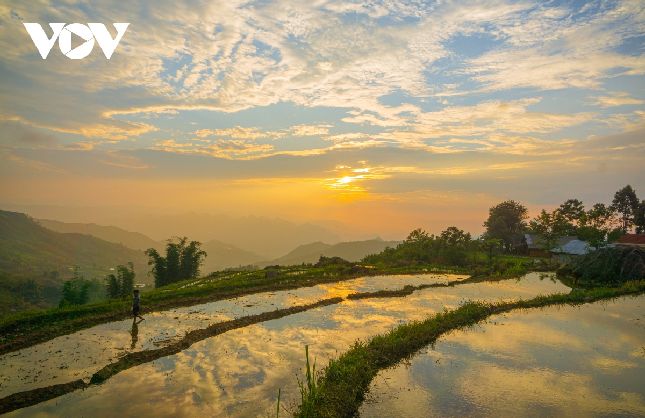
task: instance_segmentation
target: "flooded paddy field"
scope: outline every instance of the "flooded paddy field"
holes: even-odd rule
[[[359,414],[364,417],[417,417],[420,411],[426,411],[426,416],[464,416],[485,417],[538,416],[645,417],[645,295],[576,306],[554,306],[526,311],[517,311],[495,316],[471,328],[453,332],[440,338],[433,347],[426,348],[407,361],[380,372],[372,382]]]
[[[405,297],[351,300],[236,329],[196,343],[181,352],[123,371],[101,384],[10,413],[8,416],[138,416],[142,415],[169,416],[265,416],[275,405],[278,389],[282,389],[282,404],[292,408],[300,397],[296,376],[301,376],[304,362],[304,346],[309,344],[312,357],[316,357],[319,369],[327,364],[328,360],[347,350],[356,339],[365,339],[388,330],[400,323],[423,318],[436,312],[457,307],[465,300],[497,301],[533,297],[540,294],[568,292],[568,288],[551,277],[532,272],[519,280],[462,284],[452,287],[429,288],[417,291]],[[455,280],[466,276],[434,275],[372,277],[290,291],[259,294],[243,297],[244,301],[222,301],[159,313],[140,324],[135,349],[141,350],[154,345],[154,338],[172,328],[176,336],[185,331],[177,321],[185,316],[203,318],[187,322],[194,328],[228,316],[241,315],[337,296],[344,297],[355,292],[398,289],[408,284],[416,285]],[[132,341],[128,321],[120,321],[70,335],[70,339],[79,334],[92,335],[101,327],[111,334],[104,339],[121,342],[104,351],[101,343],[85,340],[76,342],[76,355],[71,359],[67,373],[88,373],[101,367],[98,360],[96,365],[84,371],[82,362],[75,363],[86,354],[107,351],[113,353],[98,358],[105,363],[118,353],[117,347],[127,351]],[[23,370],[36,370],[30,364],[29,352],[25,349],[9,355],[24,359],[19,363],[6,359],[0,369],[5,381],[5,395],[30,386],[41,387],[51,383],[52,377],[24,384],[12,383],[24,374]],[[229,311],[222,311],[222,302],[233,303]],[[45,365],[39,369],[52,374],[51,368]],[[58,361],[66,361],[66,355],[62,355]],[[6,372],[8,365],[12,365],[10,374]],[[21,371],[14,364],[21,364]]]
[[[283,308],[302,305],[337,296],[344,297],[352,293],[399,289],[407,285],[414,286],[447,282],[465,279],[465,275],[427,274],[423,275],[379,276],[361,278],[335,283],[323,284],[291,290],[253,294],[231,299],[145,314],[146,321],[134,325],[132,320],[114,321],[53,339],[43,343],[0,356],[0,398],[16,392],[67,382],[77,379],[89,379],[93,373],[128,353],[162,347],[179,339],[189,331],[206,327],[211,324]]]

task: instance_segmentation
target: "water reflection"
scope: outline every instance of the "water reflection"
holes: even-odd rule
[[[228,416],[265,416],[275,405],[278,389],[282,389],[281,403],[292,407],[300,396],[295,375],[300,375],[304,357],[304,347],[307,343],[320,368],[330,359],[347,350],[356,339],[366,339],[375,334],[384,332],[402,322],[423,318],[446,307],[455,307],[466,299],[493,300],[516,298],[528,298],[541,294],[567,291],[566,286],[550,280],[541,280],[537,274],[530,274],[520,281],[508,281],[493,283],[466,284],[452,288],[437,288],[420,291],[404,298],[356,300],[324,307],[228,332],[195,344],[183,352],[122,372],[101,385],[77,392],[28,408],[14,412],[9,416],[74,416],[91,415],[95,417],[152,415],[161,417]]]
[[[494,317],[485,324],[463,331],[458,331],[440,339],[433,349],[428,349],[414,357],[411,361],[380,373],[372,383],[367,399],[360,410],[363,417],[418,417],[420,411],[428,411],[427,416],[645,416],[645,296],[635,298],[629,297],[577,307],[551,307],[539,310],[517,311]]]
[[[136,316],[134,319],[133,317],[132,327],[130,332],[131,336],[131,345],[130,347],[132,351],[136,348],[138,340],[138,332],[139,332],[138,328],[138,324],[144,320],[142,319],[141,318],[138,322]]]
[[[417,285],[429,283],[441,283],[466,278],[466,275],[424,274],[418,275],[376,276],[291,290],[262,293],[147,314],[145,326],[135,332],[129,320],[117,321],[100,325],[68,335],[58,337],[46,342],[12,353],[0,355],[0,398],[17,392],[80,379],[88,379],[93,373],[127,353],[164,346],[182,337],[188,331],[206,327],[210,324],[282,308],[310,303],[342,294],[367,291],[396,289],[408,284]]]

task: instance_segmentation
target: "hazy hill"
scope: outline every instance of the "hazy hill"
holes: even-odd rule
[[[155,248],[163,253],[166,243],[162,241],[156,241],[141,233],[128,231],[118,227],[98,225],[91,223],[70,223],[51,220],[37,220],[41,225],[54,231],[68,233],[80,233],[94,236],[109,242],[118,243],[130,248],[143,251],[149,248]],[[237,267],[256,263],[267,258],[257,254],[217,240],[213,240],[203,243],[202,247],[208,254],[200,271],[205,274],[230,267]]]
[[[259,255],[216,240],[212,240],[203,244],[202,248],[207,252],[207,256],[201,269],[202,274],[207,274],[214,271],[232,267],[244,266],[257,263],[264,258]]]
[[[203,243],[215,240],[261,255],[265,260],[278,257],[300,245],[316,241],[329,242],[338,242],[342,238],[332,228],[312,223],[300,223],[272,217],[256,216],[244,216],[188,212],[171,214],[167,212],[116,206],[112,207],[36,206],[11,205],[11,210],[28,213],[39,219],[53,219],[68,223],[93,223],[101,225],[112,225],[127,231],[136,231],[158,242],[162,242],[171,236],[185,236]]]
[[[163,243],[156,241],[141,233],[128,231],[114,226],[105,226],[92,223],[69,223],[51,220],[40,219],[36,221],[46,228],[57,232],[66,233],[79,233],[93,236],[109,242],[121,244],[126,247],[133,249],[145,251],[149,248],[161,249],[164,245]]]
[[[25,214],[0,210],[0,301],[1,307],[0,311],[50,305],[57,302],[62,281],[72,276],[73,266],[79,266],[82,274],[88,279],[103,278],[114,266],[132,261],[137,272],[137,281],[151,281],[146,277],[147,269],[147,260],[143,252],[131,249],[119,244],[111,243],[92,236],[74,233],[60,233],[47,229]],[[22,297],[30,290],[26,285],[39,288],[40,295],[28,301]]]
[[[154,215],[137,218],[136,223],[116,223],[126,228],[142,232],[156,239],[162,239],[175,235],[186,236],[204,243],[214,240],[264,256],[264,259],[277,257],[291,250],[297,246],[314,241],[338,242],[338,237],[326,228],[313,224],[298,224],[280,219],[251,216],[239,217],[224,215],[192,214],[183,215]]]
[[[4,272],[16,274],[41,274],[46,271],[58,270],[61,274],[72,266],[77,265],[89,272],[94,271],[106,271],[118,264],[123,264],[129,261],[134,262],[137,267],[141,268],[147,266],[147,259],[141,251],[131,249],[119,244],[113,243],[88,235],[76,233],[60,233],[47,229],[25,214],[13,212],[0,211],[0,272]]]
[[[313,263],[317,261],[321,255],[329,257],[337,256],[350,261],[358,261],[367,255],[380,252],[387,247],[393,247],[397,245],[398,241],[384,241],[378,238],[373,240],[343,242],[333,245],[320,242],[316,242],[299,246],[284,256],[268,262],[261,263],[261,265],[271,265],[275,264],[284,265],[289,265],[305,263]]]

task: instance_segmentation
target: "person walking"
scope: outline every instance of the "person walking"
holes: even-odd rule
[[[144,319],[140,314],[140,293],[139,289],[134,289],[133,292],[133,299],[132,310],[133,318],[136,323],[136,318],[140,318],[140,320],[144,320]]]

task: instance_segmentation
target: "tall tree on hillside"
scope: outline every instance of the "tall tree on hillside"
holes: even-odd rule
[[[115,299],[119,298],[120,294],[120,287],[118,279],[114,274],[109,274],[106,278],[106,294],[109,299]]]
[[[634,224],[634,214],[638,211],[639,201],[633,188],[629,185],[627,185],[615,193],[611,208],[621,216],[621,227],[624,233],[628,232]]]
[[[634,216],[634,223],[636,227],[636,233],[640,234],[645,233],[645,200],[642,200],[638,206],[637,210]]]
[[[131,295],[134,287],[134,280],[136,275],[134,271],[133,263],[129,262],[127,266],[123,265],[116,266],[116,274],[109,274],[106,278],[106,290],[108,298],[112,299],[119,298],[124,298]]]
[[[119,277],[120,289],[120,296],[124,298],[132,295],[134,288],[134,280],[136,275],[134,269],[133,262],[128,262],[127,266],[121,265],[117,266],[117,273]]]
[[[153,266],[152,270],[155,280],[155,286],[160,287],[181,280],[198,277],[200,268],[204,258],[207,255],[205,251],[201,250],[201,243],[196,241],[188,242],[187,237],[183,237],[172,240],[168,240],[166,247],[166,256],[162,257],[155,249],[151,248],[145,252],[149,257],[149,265]]]
[[[149,258],[148,265],[152,266],[151,274],[153,274],[155,282],[155,287],[160,287],[168,284],[167,279],[168,276],[166,270],[166,258],[161,256],[155,248],[149,248],[145,253]]]
[[[489,209],[489,216],[483,226],[486,228],[485,237],[489,239],[499,239],[503,242],[504,248],[507,252],[512,252],[521,246],[524,242],[523,232],[526,228],[526,220],[528,216],[527,208],[520,203],[512,200],[508,200]]]
[[[74,269],[74,275],[73,279],[65,281],[63,284],[62,294],[62,298],[59,303],[59,307],[65,307],[73,305],[81,305],[87,303],[89,299],[89,291],[92,284],[89,280],[84,279],[83,275],[81,274],[78,265]]]
[[[180,260],[180,277],[185,278],[194,278],[198,277],[202,260],[207,254],[205,251],[201,250],[199,241],[192,241],[184,246],[183,245]],[[185,244],[186,239],[184,237],[183,243]]]
[[[185,244],[186,239],[184,238],[177,241],[179,242],[168,241],[166,247],[166,272],[169,283],[173,282],[177,280],[181,277],[181,261],[182,249]]]

